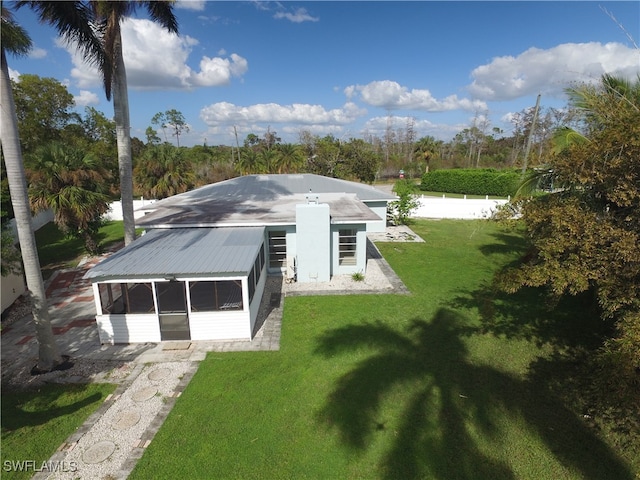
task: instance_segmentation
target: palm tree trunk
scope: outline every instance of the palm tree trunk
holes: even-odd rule
[[[37,369],[41,371],[49,371],[62,362],[58,347],[55,340],[48,311],[45,291],[31,218],[26,180],[18,133],[16,112],[4,49],[1,51],[0,101],[0,120],[2,126],[0,136],[11,197],[15,218],[27,285],[29,293],[39,350]]]
[[[135,240],[135,220],[133,210],[133,195],[132,162],[130,128],[129,108],[127,86],[126,72],[122,52],[122,45],[120,32],[118,26],[117,38],[114,55],[115,62],[113,95],[119,168],[122,210],[123,214],[125,246],[129,244]]]

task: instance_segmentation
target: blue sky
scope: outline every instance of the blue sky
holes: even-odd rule
[[[542,106],[560,108],[566,104],[564,89],[573,82],[595,82],[606,72],[634,79],[640,72],[640,2],[431,2],[423,1],[401,2],[366,1],[346,2],[231,2],[179,1],[175,8],[180,30],[179,36],[169,34],[145,19],[143,10],[122,25],[128,81],[132,134],[145,141],[144,133],[154,114],[177,108],[184,116],[191,130],[181,138],[181,145],[235,143],[234,126],[241,142],[250,132],[260,136],[270,128],[286,142],[298,142],[301,131],[345,139],[373,135],[382,137],[388,127],[402,131],[410,122],[419,137],[429,135],[445,141],[482,118],[509,134],[511,114],[535,105],[537,93],[542,95]],[[98,74],[78,57],[73,46],[63,45],[52,28],[39,24],[27,8],[15,11],[15,18],[29,32],[35,46],[28,58],[8,58],[13,79],[24,73],[59,79],[75,97],[80,112],[89,104],[112,118],[113,106],[105,100]]]

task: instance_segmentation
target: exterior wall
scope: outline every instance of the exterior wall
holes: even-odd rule
[[[310,203],[296,205],[297,261],[297,281],[302,283],[311,282],[325,282],[330,280],[331,270],[331,246],[330,223],[330,209],[328,204]]]
[[[387,201],[370,201],[365,203],[379,218],[380,216],[380,221],[372,222],[367,222],[367,232],[386,232],[387,216]]]
[[[250,324],[249,311],[243,310],[244,311],[222,312],[202,312],[189,314],[189,319],[191,340],[213,340],[250,338],[251,333],[250,328]]]
[[[3,312],[12,305],[15,300],[26,291],[25,281],[23,275],[9,274],[9,275],[0,279],[1,291],[0,297],[1,299],[1,308]]]
[[[331,231],[332,245],[332,275],[349,275],[360,272],[366,274],[366,256],[367,228],[364,224],[355,224],[353,225],[332,225]],[[339,262],[339,230],[348,228],[356,229],[357,242],[356,253],[356,265],[351,265],[341,266]]]
[[[187,296],[190,336],[191,340],[251,339],[256,322],[267,278],[267,263],[266,261],[254,294],[253,301],[249,305],[247,277],[242,278],[243,290],[243,300],[244,310],[238,311],[191,312],[190,300]],[[96,318],[100,342],[104,344],[161,342],[161,335],[159,318],[158,314],[97,314]],[[98,284],[92,284],[97,312],[102,312]],[[212,277],[205,280],[228,280],[233,278]],[[157,309],[157,300],[154,292],[154,301]],[[189,282],[187,278],[179,280]]]
[[[160,342],[160,329],[159,320],[157,315],[140,314],[130,314],[126,315],[97,315],[96,319],[98,327],[100,342],[104,344],[125,343],[135,343],[156,342]]]
[[[250,338],[252,338],[256,323],[256,322],[265,288],[267,276],[267,270],[266,266],[268,262],[265,262],[265,267],[261,273],[260,280],[257,285],[253,300],[250,306],[250,327],[249,334]]]

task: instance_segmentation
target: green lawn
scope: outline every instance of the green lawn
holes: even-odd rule
[[[34,461],[39,468],[57,449],[103,402],[107,395],[113,392],[116,386],[108,384],[89,384],[87,385],[48,385],[37,390],[14,393],[3,390],[1,406],[2,436],[2,479],[25,479],[33,476],[33,471],[25,472],[13,471],[12,467],[23,461]]]
[[[55,223],[50,222],[35,232],[36,243],[37,245],[40,263],[43,273],[43,278],[48,278],[55,270],[60,269],[75,267],[86,253],[84,248],[84,244],[82,240],[64,235],[58,228]],[[100,245],[104,247],[124,239],[124,229],[122,221],[108,221],[100,229],[98,239]]]
[[[540,292],[530,290],[509,298],[490,289],[490,278],[498,268],[517,259],[525,246],[520,235],[484,221],[419,221],[412,227],[427,243],[380,243],[381,251],[412,292],[411,296],[290,297],[285,302],[280,352],[210,353],[129,478],[136,479],[159,478],[258,479],[633,479],[632,466],[639,467],[639,459],[617,455],[611,445],[587,428],[581,416],[573,413],[549,391],[554,369],[554,351],[572,345],[592,346],[598,342],[589,313],[578,300],[557,306],[553,313],[546,310]],[[563,319],[559,328],[553,318]]]

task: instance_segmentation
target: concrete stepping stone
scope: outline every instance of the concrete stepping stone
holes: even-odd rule
[[[140,412],[133,410],[125,410],[120,413],[112,426],[113,429],[121,431],[132,427],[138,423],[141,417]]]
[[[161,380],[167,377],[168,377],[171,372],[172,371],[168,368],[159,368],[154,370],[148,374],[148,378],[149,380],[156,381]]]
[[[116,446],[114,442],[110,441],[101,441],[94,444],[85,450],[82,456],[82,460],[87,464],[96,464],[104,462],[115,450]]]
[[[158,389],[154,387],[147,387],[133,393],[132,398],[135,402],[141,402],[146,401],[154,397],[158,393]]]

